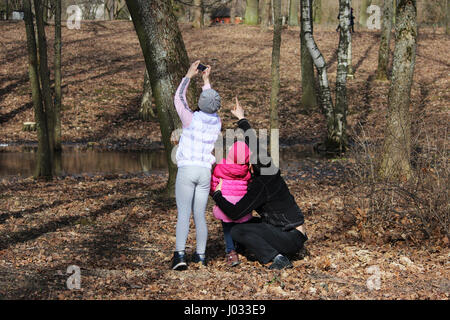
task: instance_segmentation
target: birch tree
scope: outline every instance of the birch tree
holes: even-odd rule
[[[417,0],[397,0],[395,31],[395,45],[391,81],[388,98],[388,112],[385,133],[385,137],[381,164],[379,172],[382,177],[389,179],[402,180],[410,178],[411,174],[410,153],[411,155],[411,118],[409,110],[410,106],[410,96],[415,66],[416,51],[417,43],[417,26],[416,22],[417,12]]]
[[[352,33],[350,29],[349,30],[347,33],[348,40],[347,41],[348,45],[347,54],[348,63],[347,61],[348,68],[347,66],[347,78],[349,79],[353,79],[354,77],[354,71],[352,61]],[[352,4],[351,0],[349,0],[348,6],[350,9],[350,17],[352,14]],[[350,20],[349,22],[349,29],[350,27]]]
[[[174,106],[173,99],[178,85],[189,66],[189,60],[178,24],[172,10],[171,0],[126,0],[144,57],[150,80],[152,92],[156,105],[162,138],[167,158],[169,176],[166,191],[169,196],[174,196],[175,181],[177,169],[171,158],[173,146],[170,141],[172,132],[181,127],[181,122]],[[195,84],[191,83],[188,93],[188,98],[191,102],[195,91]]]
[[[337,151],[341,152],[345,150],[347,141],[346,130],[346,112],[347,108],[346,89],[346,82],[348,66],[348,49],[349,17],[350,13],[349,0],[340,0],[340,36],[338,52],[338,65],[336,85],[336,108],[334,107],[328,81],[326,61],[315,43],[312,32],[311,11],[311,3],[307,0],[302,0],[302,24],[306,45],[316,67],[318,73],[320,89],[320,105],[325,115],[327,124],[327,136],[325,144],[327,150]]]
[[[302,91],[301,104],[307,111],[317,106],[316,91],[315,79],[314,74],[314,66],[313,61],[306,45],[304,33],[304,28],[302,23],[300,29],[300,43],[301,65],[301,79]],[[310,14],[310,22],[313,18],[313,11],[312,7],[311,7]],[[311,33],[313,33],[313,26],[311,22]],[[300,5],[300,12],[303,12],[301,3]],[[308,0],[311,6],[311,4],[312,0]]]
[[[348,107],[346,86],[349,63],[348,51],[351,40],[350,28],[350,0],[339,0],[340,24],[340,31],[338,53],[337,73],[336,80],[336,104],[334,110],[334,131],[330,141],[332,145],[337,147],[341,151],[345,150],[347,143],[346,124],[347,126],[346,115]]]
[[[381,33],[380,46],[379,50],[378,61],[377,74],[376,79],[386,81],[388,78],[388,69],[390,54],[390,44],[392,24],[393,8],[393,0],[384,0],[383,13],[383,17]]]

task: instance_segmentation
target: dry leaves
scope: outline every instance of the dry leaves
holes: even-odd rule
[[[420,299],[448,299],[450,290],[448,238],[444,238],[439,245],[427,242],[411,243],[406,240],[393,243],[376,243],[364,229],[365,209],[360,208],[348,213],[339,196],[341,190],[347,187],[344,167],[355,162],[311,159],[301,162],[291,158],[292,167],[284,169],[283,173],[294,197],[305,214],[308,241],[306,245],[309,252],[293,262],[294,269],[275,273],[257,262],[242,257],[242,265],[229,269],[224,262],[224,242],[220,223],[212,217],[210,201],[207,216],[209,235],[207,251],[211,264],[206,268],[191,265],[186,272],[174,272],[169,267],[175,240],[176,202],[162,198],[160,191],[168,177],[164,174],[128,175],[70,176],[50,182],[36,182],[30,179],[16,177],[0,179],[0,298],[63,299]],[[121,149],[151,147],[160,141],[158,121],[142,122],[137,116],[145,63],[131,22],[103,23],[105,28],[84,21],[81,31],[64,30],[63,77],[69,91],[64,95],[63,138],[65,142],[94,142],[97,147],[111,147]],[[182,25],[183,36],[191,60],[199,59],[213,66],[212,84],[222,95],[224,106],[221,113],[224,129],[235,126],[227,108],[237,94],[255,128],[267,128],[270,92],[271,33],[261,33],[258,28],[242,26],[223,26],[194,31]],[[26,64],[25,40],[23,26],[1,24],[0,28],[1,90],[0,113],[1,124],[0,143],[36,141],[35,133],[21,131],[22,122],[33,119],[32,109],[23,107],[30,100]],[[348,118],[350,131],[357,130],[357,122],[364,121],[372,143],[378,143],[383,132],[388,85],[373,81],[377,58],[377,33],[364,31],[354,34],[353,57],[356,79],[349,82],[350,109]],[[299,102],[301,98],[298,27],[283,31],[280,106],[281,139],[285,143],[299,143],[308,146],[323,139],[326,125],[320,111],[304,112]],[[449,38],[421,28],[412,104],[424,108],[424,119],[434,127],[445,127],[448,122],[445,106],[449,100],[448,84]],[[335,51],[338,39],[334,30],[315,29],[318,44],[329,65],[330,82],[333,86],[336,67]],[[66,288],[67,268],[71,265],[81,266],[82,289],[70,291]],[[195,248],[195,227],[192,221],[187,245],[189,255]],[[367,279],[379,275],[381,283],[380,290],[368,290]],[[377,266],[380,275],[366,272],[370,266]]]

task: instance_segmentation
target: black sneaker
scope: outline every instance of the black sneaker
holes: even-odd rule
[[[205,254],[201,254],[195,253],[194,254],[192,258],[192,262],[194,263],[198,263],[200,262],[203,266],[207,266],[207,263]]]
[[[280,254],[279,254],[273,259],[273,263],[269,266],[269,269],[274,270],[280,270],[286,268],[292,268],[293,266],[287,257],[284,256]]]
[[[181,252],[175,251],[174,254],[172,261],[172,269],[175,270],[186,270],[187,268],[186,258],[184,252]]]

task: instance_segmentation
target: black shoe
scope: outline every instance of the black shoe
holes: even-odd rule
[[[273,259],[273,263],[269,266],[269,269],[274,270],[280,270],[286,268],[292,268],[293,266],[287,257],[284,256],[280,254],[279,254]]]
[[[172,261],[172,269],[175,270],[186,270],[187,268],[186,258],[184,252],[181,252],[175,251],[174,254]]]
[[[198,263],[200,262],[203,266],[207,266],[206,256],[204,254],[200,255],[198,253],[194,253],[193,257],[192,258],[192,262],[194,263]]]

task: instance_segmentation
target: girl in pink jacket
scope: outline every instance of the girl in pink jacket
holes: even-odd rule
[[[248,147],[244,142],[238,141],[233,144],[229,151],[227,158],[222,159],[215,167],[212,174],[211,183],[212,194],[222,178],[222,187],[221,189],[223,197],[233,204],[237,203],[247,192],[247,188],[248,182],[251,178],[251,174],[248,167],[250,155],[250,151]],[[213,209],[214,217],[222,221],[224,235],[226,248],[226,261],[231,266],[235,266],[239,264],[239,259],[235,250],[235,246],[231,236],[231,228],[237,223],[244,223],[252,218],[251,213],[238,220],[234,221],[227,217],[216,204]]]

